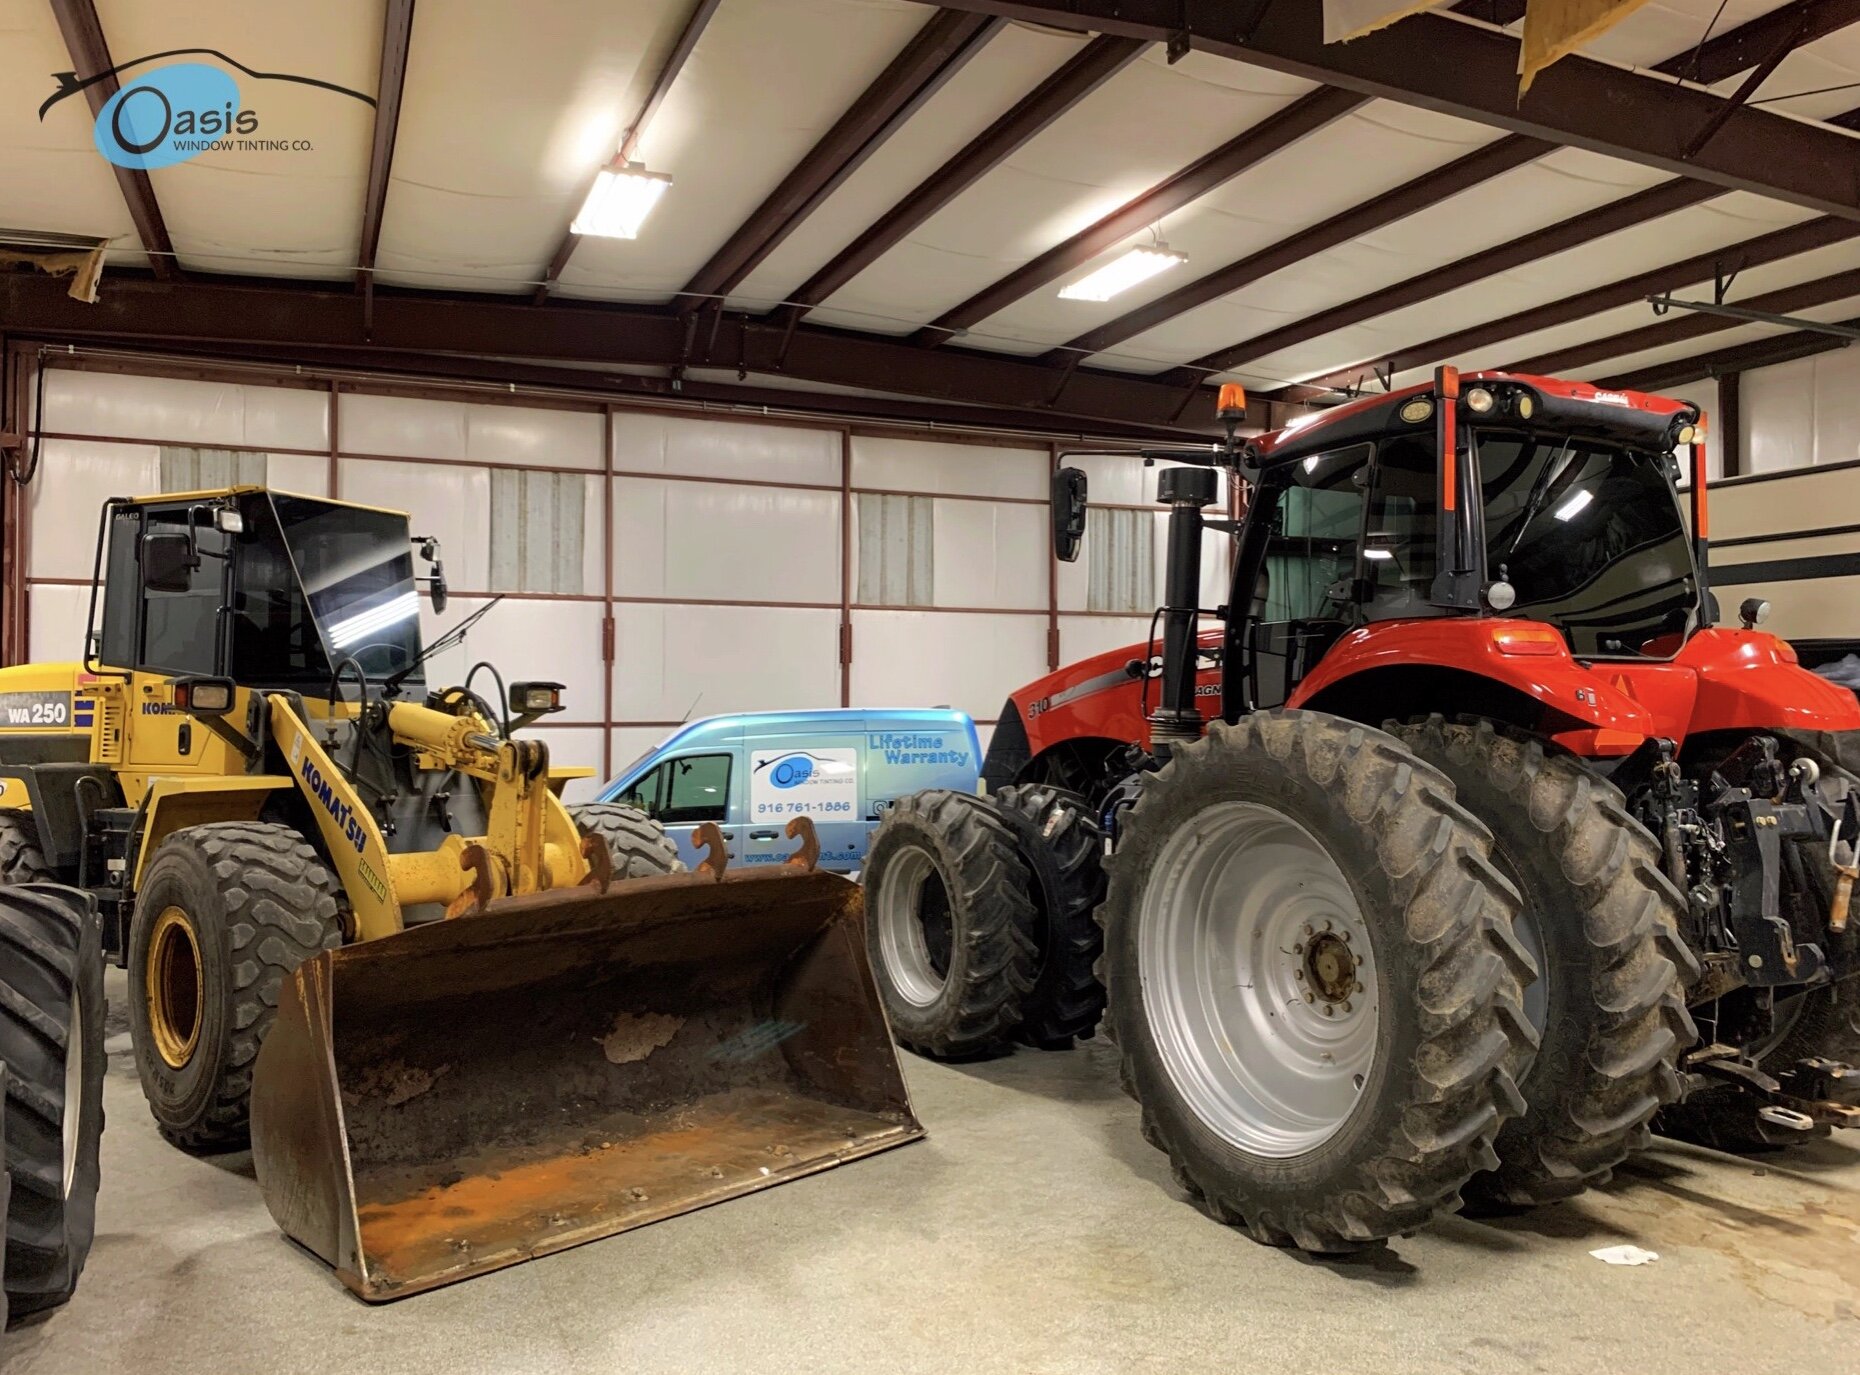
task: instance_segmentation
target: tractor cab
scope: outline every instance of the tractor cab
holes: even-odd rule
[[[311,698],[332,700],[339,677],[351,688],[423,687],[418,585],[430,583],[436,609],[444,609],[445,581],[436,540],[411,536],[406,515],[337,501],[250,488],[105,503],[98,553],[102,617],[92,602],[89,669],[138,669],[173,676],[227,678],[252,689],[294,691]],[[416,548],[430,567],[427,577],[415,576]]]

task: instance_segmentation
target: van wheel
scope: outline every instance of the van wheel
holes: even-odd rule
[[[103,1112],[105,998],[100,924],[92,901],[81,891],[52,884],[30,884],[0,889],[0,1063],[0,1132],[8,1181],[0,1186],[0,1224],[4,1237],[4,1301],[0,1301],[0,1323],[9,1307],[14,1318],[62,1304],[73,1294],[94,1238]]]
[[[1094,969],[1103,947],[1103,933],[1095,914],[1107,886],[1103,871],[1104,831],[1083,797],[1048,785],[1007,786],[989,799],[1019,837],[1019,850],[1034,879],[1031,893],[1039,914],[1039,964],[1035,985],[1026,998],[1016,1039],[1040,1049],[1063,1050],[1094,1034],[1105,1008],[1105,994]]]
[[[980,798],[944,790],[931,790],[896,800],[873,837],[863,878],[869,959],[897,1041],[921,1054],[942,1059],[972,1058],[999,1051],[1022,1021],[1024,1001],[1034,986],[1037,969],[1036,910],[1029,893],[1034,882],[1016,848],[1013,830]]]
[[[246,1143],[253,1062],[275,1015],[280,985],[304,960],[341,944],[338,880],[300,833],[285,825],[253,822],[205,824],[176,831],[163,841],[150,862],[136,904],[129,940],[130,1019],[137,1066],[145,1096],[162,1133],[182,1149],[198,1153],[239,1148]]]
[[[599,834],[606,841],[616,878],[637,878],[681,872],[686,868],[679,858],[676,845],[667,835],[661,824],[637,809],[618,803],[592,803],[570,809],[571,817],[582,834]]]

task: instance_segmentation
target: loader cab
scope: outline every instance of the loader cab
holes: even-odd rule
[[[112,500],[104,508],[101,536],[101,608],[93,599],[90,670],[136,670],[168,676],[205,675],[230,677],[242,687],[300,692],[308,697],[327,698],[339,667],[353,690],[362,678],[375,685],[418,662],[421,651],[418,587],[407,517],[398,513],[257,488],[134,501]],[[420,688],[417,668],[406,681]]]

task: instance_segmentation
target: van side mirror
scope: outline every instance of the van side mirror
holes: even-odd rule
[[[193,573],[200,567],[201,559],[191,532],[163,532],[145,534],[142,541],[141,562],[144,587],[148,590],[170,592],[187,592],[191,586]]]
[[[1074,562],[1078,558],[1086,527],[1087,493],[1087,474],[1078,468],[1066,467],[1054,472],[1051,487],[1051,514],[1055,557],[1064,562]]]

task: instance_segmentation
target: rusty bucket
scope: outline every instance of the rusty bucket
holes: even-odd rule
[[[402,1297],[807,1175],[924,1135],[913,1116],[864,949],[860,888],[840,877],[790,866],[643,879],[491,902],[480,911],[315,956],[288,978],[256,1067],[252,1101],[253,1154],[264,1200],[283,1231],[331,1264],[345,1284],[371,1302]]]

